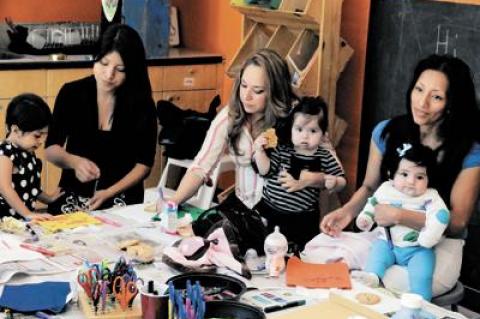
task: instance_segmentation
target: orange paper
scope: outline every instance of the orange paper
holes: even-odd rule
[[[351,289],[351,284],[348,267],[346,263],[314,264],[306,263],[295,257],[291,257],[287,263],[286,274],[286,284],[289,286],[303,286],[309,288],[332,288]]]

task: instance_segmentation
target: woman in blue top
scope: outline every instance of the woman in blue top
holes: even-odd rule
[[[451,237],[462,237],[471,215],[474,209],[480,186],[480,134],[478,130],[479,112],[476,102],[474,85],[470,68],[460,59],[449,56],[432,55],[417,63],[407,94],[407,114],[379,123],[373,131],[366,174],[362,185],[345,205],[326,216],[321,224],[322,231],[333,236],[338,235],[358,214],[368,199],[382,182],[380,169],[383,155],[388,147],[407,141],[418,142],[433,149],[436,153],[440,173],[432,182],[432,187],[436,188],[451,210],[451,219],[447,233]],[[444,267],[445,271],[436,269],[434,276],[433,294],[437,295],[449,290],[455,283],[460,272],[462,242],[454,247],[449,247],[449,254],[439,254],[437,248],[437,267]],[[379,226],[402,225],[420,230],[425,225],[425,215],[415,212],[386,205],[377,205],[375,209],[375,220]],[[434,283],[445,275],[449,278],[438,286]]]

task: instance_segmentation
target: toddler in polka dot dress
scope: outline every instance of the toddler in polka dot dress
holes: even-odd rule
[[[50,196],[41,190],[41,179],[42,161],[36,157],[35,152],[42,145],[45,140],[52,117],[49,107],[40,97],[33,94],[22,94],[12,99],[7,108],[5,121],[6,133],[6,138],[0,142],[0,217],[11,216],[19,219],[30,220],[44,220],[52,217],[48,214],[35,213],[35,204],[37,200],[48,204],[61,195],[60,191]]]

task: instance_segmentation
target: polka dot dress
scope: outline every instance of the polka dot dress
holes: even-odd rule
[[[0,156],[4,156],[10,159],[13,163],[12,186],[19,196],[30,210],[34,210],[35,202],[37,197],[41,192],[41,176],[42,162],[36,157],[34,153],[27,152],[21,149],[7,141],[2,141],[0,144]],[[14,217],[21,218],[6,202],[4,198],[0,194],[0,217],[13,215]]]

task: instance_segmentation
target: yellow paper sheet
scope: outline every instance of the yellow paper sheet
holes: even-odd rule
[[[98,225],[102,224],[99,220],[85,212],[78,212],[72,213],[56,216],[51,220],[37,222],[43,229],[45,233],[52,233],[68,229],[72,229],[80,227],[94,225]]]

